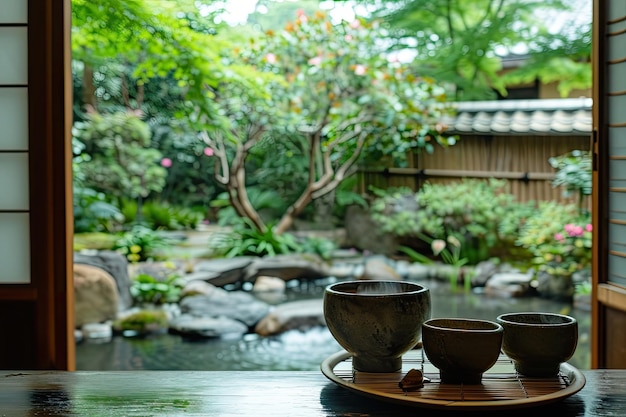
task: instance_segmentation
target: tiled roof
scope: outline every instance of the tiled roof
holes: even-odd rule
[[[457,110],[456,116],[443,118],[442,122],[448,126],[447,133],[458,134],[515,135],[589,135],[592,129],[592,98],[578,98],[574,99],[550,99],[516,100],[462,102],[451,103]]]

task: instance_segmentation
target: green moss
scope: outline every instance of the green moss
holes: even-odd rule
[[[115,331],[120,332],[126,331],[128,330],[140,332],[148,332],[161,330],[168,325],[168,318],[166,312],[162,310],[142,310],[121,319],[117,320],[112,324]]]
[[[111,250],[119,236],[112,234],[95,232],[97,233],[82,233],[74,235],[74,250],[77,251],[88,249],[101,250]]]

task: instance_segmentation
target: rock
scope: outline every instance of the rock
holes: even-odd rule
[[[104,343],[110,341],[112,338],[113,333],[111,323],[90,323],[84,325],[81,330],[84,338],[90,341],[95,341]]]
[[[212,285],[216,282],[222,281],[221,276],[219,272],[201,271],[196,271],[187,274],[181,277],[181,281],[188,283],[195,281],[204,281]]]
[[[536,288],[537,292],[541,297],[561,301],[573,301],[574,291],[574,284],[571,276],[552,275],[544,271],[538,271],[536,276],[537,282],[537,286]]]
[[[285,303],[277,306],[255,326],[255,332],[260,335],[264,336],[268,336],[282,333],[288,330],[297,329],[304,330],[316,326],[325,326],[325,321],[323,311],[323,300],[319,299],[313,300],[303,300]]]
[[[346,208],[345,224],[347,244],[359,249],[389,256],[396,252],[398,245],[397,239],[390,233],[386,233],[380,230],[380,226],[372,219],[367,209],[360,206],[353,205]]]
[[[188,282],[183,288],[180,293],[181,298],[194,295],[202,295],[209,296],[213,293],[217,291],[224,291],[217,287],[207,282],[198,280],[194,280]]]
[[[388,263],[385,259],[378,257],[373,257],[366,260],[363,272],[358,278],[365,280],[401,280],[402,278],[396,271],[394,267]]]
[[[96,251],[92,254],[74,253],[74,265],[88,265],[100,268],[106,271],[112,276],[116,283],[117,290],[119,295],[119,310],[123,310],[132,306],[133,300],[130,292],[130,288],[132,283],[128,271],[129,265],[125,257],[116,251]]]
[[[241,282],[244,280],[244,271],[252,262],[259,258],[253,257],[245,257],[228,258],[223,258],[200,261],[194,265],[193,273],[207,273],[207,277],[211,284],[221,287],[225,285]]]
[[[74,271],[75,320],[75,326],[78,327],[88,323],[99,323],[115,319],[119,306],[119,298],[117,285],[114,279],[109,273],[102,269],[94,266],[79,264],[74,264]]]
[[[330,268],[329,275],[338,278],[345,278],[354,277],[357,269],[358,265],[353,264],[349,263],[333,263]]]
[[[528,295],[531,289],[531,281],[534,279],[532,273],[524,273],[513,271],[508,272],[502,272],[494,274],[486,283],[485,288],[485,293],[491,295],[510,297],[518,297]]]
[[[216,338],[239,337],[248,331],[248,327],[239,321],[225,317],[197,317],[190,315],[182,315],[170,321],[169,328],[171,333],[193,338]]]
[[[179,303],[182,313],[200,317],[225,317],[242,322],[251,328],[269,312],[269,305],[256,299],[253,295],[242,291],[233,291],[231,292],[216,288],[216,290],[207,295],[194,295],[183,298]]]
[[[278,292],[282,293],[285,291],[286,285],[284,280],[280,278],[268,276],[259,276],[256,280],[253,287],[253,292]]]
[[[328,264],[321,259],[318,255],[308,253],[304,254],[288,254],[273,256],[269,256],[255,259],[246,269],[244,279],[247,281],[255,281],[257,277],[262,275],[278,277],[286,281],[295,279],[302,280],[312,280],[327,277],[330,273],[330,268]]]
[[[498,268],[496,264],[493,261],[487,260],[478,263],[474,268],[474,274],[471,281],[473,287],[481,287],[485,286],[488,280],[497,272]]]
[[[398,272],[408,280],[415,281],[426,280],[430,278],[431,272],[431,268],[427,265],[421,264],[416,262],[412,263],[409,263],[401,270]]]

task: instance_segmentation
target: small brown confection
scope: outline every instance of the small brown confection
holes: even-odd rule
[[[420,370],[416,369],[410,369],[407,373],[398,384],[400,388],[404,391],[409,391],[418,389],[424,387],[424,379],[423,374]]]

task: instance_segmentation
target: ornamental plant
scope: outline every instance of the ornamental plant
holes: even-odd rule
[[[456,236],[461,241],[462,257],[466,257],[470,264],[474,264],[489,257],[489,251],[500,243],[499,226],[501,219],[505,217],[514,200],[514,196],[506,191],[507,181],[493,179],[488,181],[470,179],[447,184],[427,183],[416,193],[406,189],[382,191],[376,191],[377,197],[371,206],[372,218],[381,226],[382,230],[400,237],[414,237],[430,243],[431,238],[445,240],[450,236]]]
[[[201,136],[208,146],[214,150],[215,179],[226,188],[229,201],[239,216],[250,219],[258,230],[264,232],[268,227],[248,197],[250,154],[267,140],[290,141],[295,145],[293,152],[305,161],[305,178],[297,186],[297,191],[275,226],[275,234],[281,234],[290,228],[294,220],[312,202],[334,192],[340,184],[353,174],[366,155],[376,157],[381,155],[404,156],[411,150],[434,151],[436,145],[449,146],[456,140],[444,135],[445,126],[438,122],[448,111],[443,90],[431,79],[419,76],[407,65],[388,58],[388,46],[380,42],[385,31],[379,22],[369,22],[360,19],[333,24],[325,13],[318,12],[311,16],[299,11],[296,19],[277,32],[269,31],[252,37],[239,48],[224,49],[221,61],[230,65],[224,79],[212,89],[212,101],[220,109],[210,114],[200,112],[194,119],[205,122]],[[231,79],[228,74],[245,73],[253,74],[251,83],[241,83],[242,79]]]
[[[529,250],[533,257],[532,262],[539,271],[544,271],[552,275],[568,277],[573,273],[589,266],[591,262],[592,230],[589,216],[579,217],[576,204],[564,205],[553,202],[545,202],[540,204],[535,215],[527,219],[520,231],[520,235],[517,243]]]
[[[120,237],[115,243],[113,249],[125,256],[129,262],[133,263],[142,262],[151,259],[157,258],[160,250],[169,248],[173,244],[172,240],[145,226],[141,225],[134,225],[132,229],[124,233]]]
[[[572,273],[590,266],[591,262],[592,234],[592,224],[585,222],[565,224],[562,231],[554,235],[552,241],[542,245],[535,251],[535,255],[540,255],[535,258],[535,263],[539,265],[539,270],[543,270],[552,275],[570,276]]]
[[[553,182],[553,186],[563,188],[565,197],[575,196],[581,215],[585,213],[584,205],[586,197],[590,196],[592,192],[592,168],[591,153],[588,151],[575,150],[568,153],[555,157],[549,158],[549,163],[556,171],[555,178]]]

